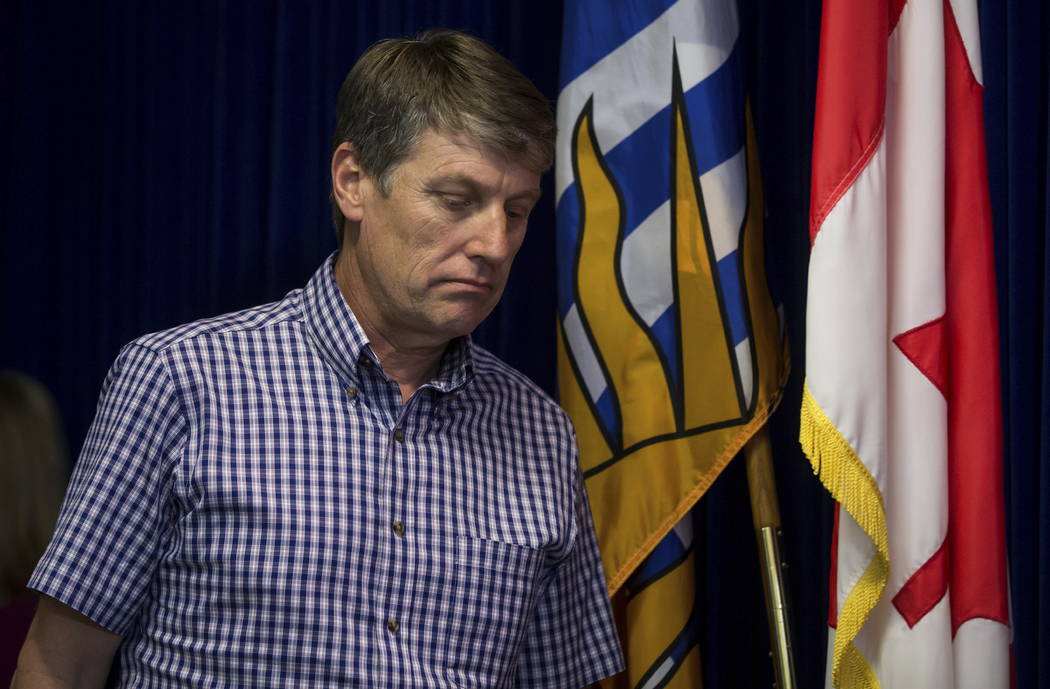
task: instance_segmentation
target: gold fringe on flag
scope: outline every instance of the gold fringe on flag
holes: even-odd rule
[[[859,581],[850,592],[838,612],[832,666],[832,687],[845,689],[878,689],[881,684],[853,641],[880,598],[888,580],[889,568],[888,536],[883,498],[876,481],[860,458],[814,399],[807,382],[804,387],[800,426],[800,443],[815,472],[833,497],[849,514],[874,543],[875,554]]]

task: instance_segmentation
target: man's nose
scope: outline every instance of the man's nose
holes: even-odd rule
[[[487,209],[475,217],[470,240],[467,246],[467,252],[471,258],[480,258],[490,263],[499,264],[509,258],[512,250],[511,244],[508,234],[508,218],[503,208],[494,203],[491,208]]]

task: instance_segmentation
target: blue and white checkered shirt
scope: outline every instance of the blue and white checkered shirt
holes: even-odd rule
[[[387,378],[334,281],[331,257],[303,290],[295,290],[279,302],[145,336],[123,348],[105,383],[97,415],[79,459],[53,540],[29,584],[121,635],[121,687],[581,687],[622,667],[572,430],[565,414],[530,381],[463,337],[449,345],[436,376],[403,405],[397,384]]]

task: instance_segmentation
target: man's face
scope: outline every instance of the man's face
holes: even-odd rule
[[[525,236],[528,215],[539,196],[539,175],[504,155],[481,147],[465,136],[445,135],[428,129],[412,152],[392,173],[389,196],[382,196],[375,180],[362,174],[360,184],[360,227],[354,255],[365,293],[353,296],[377,322],[373,326],[439,343],[470,332],[493,310],[504,289],[513,260]]]

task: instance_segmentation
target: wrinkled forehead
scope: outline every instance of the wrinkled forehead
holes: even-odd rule
[[[450,132],[429,127],[423,131],[404,156],[392,169],[394,181],[407,165],[415,170],[438,173],[459,171],[465,173],[471,170],[488,168],[511,174],[520,179],[524,184],[537,187],[542,170],[536,169],[534,157],[530,157],[527,152],[511,150],[489,142],[470,132]]]
[[[437,127],[425,127],[407,149],[404,160],[409,160],[436,153],[435,144],[456,146],[463,151],[474,151],[479,157],[503,166],[524,168],[538,175],[542,175],[549,166],[545,166],[542,152],[523,135],[509,140],[507,136],[498,136],[496,126],[486,128],[479,125],[469,128],[454,129]]]

